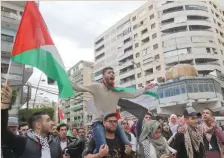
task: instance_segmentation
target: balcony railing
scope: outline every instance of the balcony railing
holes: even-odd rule
[[[20,21],[22,17],[21,16],[11,12],[11,13],[3,11],[1,11],[1,16],[4,17],[9,18],[13,20],[17,20]]]

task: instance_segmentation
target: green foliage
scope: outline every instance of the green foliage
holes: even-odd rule
[[[12,96],[11,105],[14,105],[18,94],[18,89],[14,88],[12,90]]]
[[[28,117],[32,115],[34,113],[39,111],[43,111],[47,113],[50,117],[51,118],[53,119],[54,115],[54,109],[51,107],[44,107],[40,108],[36,108],[28,109],[29,110],[25,109],[20,109],[18,114],[19,116],[19,121],[26,122]]]

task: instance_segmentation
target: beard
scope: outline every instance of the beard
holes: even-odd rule
[[[109,133],[115,133],[116,129],[114,129],[114,130],[108,127],[105,127],[105,130]]]

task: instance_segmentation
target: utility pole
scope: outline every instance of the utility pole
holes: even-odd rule
[[[30,85],[27,85],[28,90],[27,91],[27,105],[26,103],[27,113],[29,109],[29,105],[30,93]]]

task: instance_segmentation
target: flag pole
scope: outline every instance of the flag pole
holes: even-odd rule
[[[5,80],[6,79],[5,84],[6,86],[8,81],[9,75],[9,74],[11,67],[11,63],[12,63],[11,59],[10,59],[8,68],[6,76]]]

